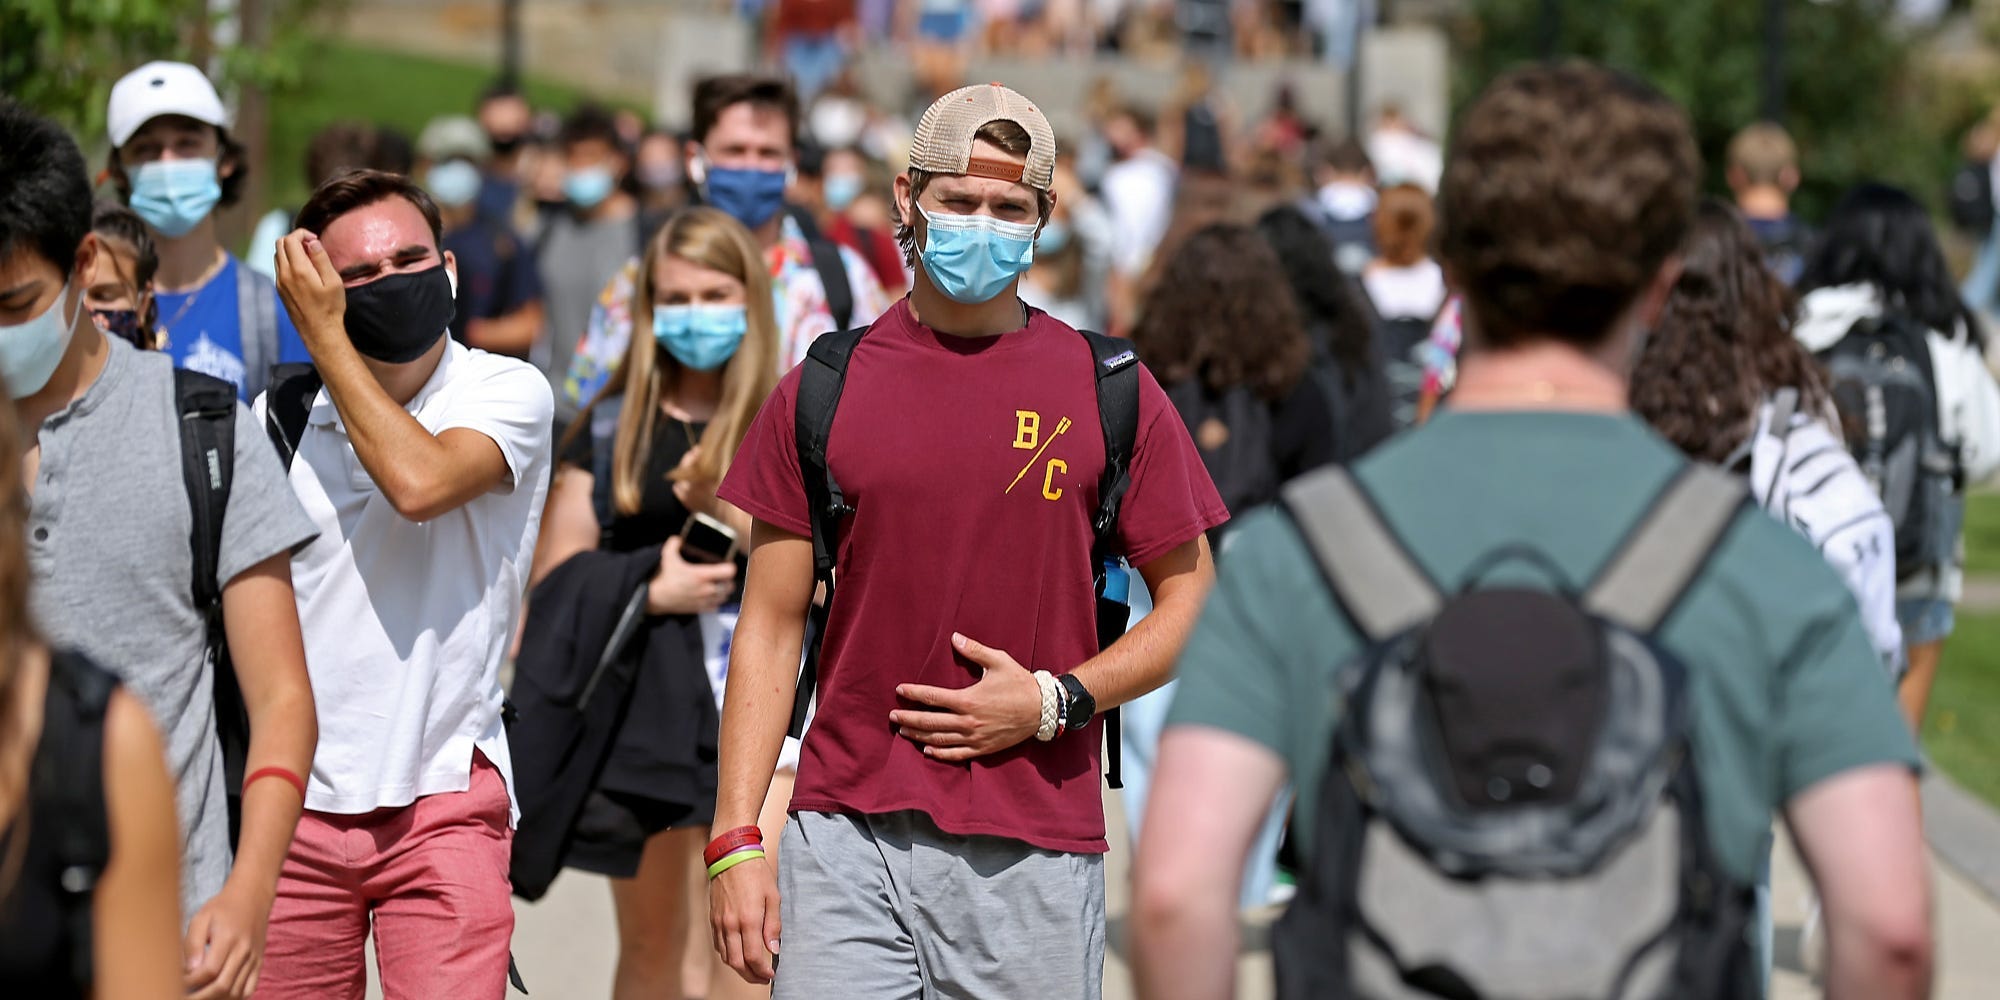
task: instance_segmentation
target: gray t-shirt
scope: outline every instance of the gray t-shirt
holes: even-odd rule
[[[546,318],[548,336],[535,352],[534,361],[548,375],[557,400],[557,418],[565,421],[575,416],[575,408],[566,402],[561,388],[598,296],[638,249],[639,223],[631,216],[596,222],[579,221],[569,214],[559,214],[549,223],[537,252],[547,307]],[[650,316],[644,322],[650,330]]]
[[[140,352],[118,338],[106,337],[110,351],[102,374],[80,399],[45,420],[39,431],[41,458],[27,526],[36,622],[51,644],[76,649],[118,674],[154,715],[165,743],[168,768],[175,780],[183,853],[182,899],[185,918],[220,891],[231,865],[222,759],[215,733],[210,670],[205,667],[205,627],[192,598],[191,512],[184,485],[171,360],[164,354]],[[219,560],[219,576],[225,582],[274,555],[292,552],[317,534],[290,488],[264,431],[239,402],[236,415],[234,471]]]

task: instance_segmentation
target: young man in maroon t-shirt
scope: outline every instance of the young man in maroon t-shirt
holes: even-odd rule
[[[1140,370],[1138,431],[1116,535],[1154,595],[1155,610],[1123,640],[1100,652],[1095,634],[1091,517],[1105,457],[1090,344],[1077,331],[1020,302],[1016,286],[1053,204],[1054,138],[1044,115],[1022,96],[997,84],[959,89],[931,106],[918,125],[907,175],[896,180],[901,242],[917,268],[914,292],[869,328],[852,354],[826,452],[852,510],[838,530],[839,585],[823,647],[817,714],[805,742],[778,870],[759,854],[755,823],[791,712],[804,623],[815,591],[808,502],[793,436],[800,370],[788,375],[751,428],[719,493],[756,518],[748,580],[725,700],[710,896],[716,945],[730,965],[755,983],[773,979],[775,997],[1099,997],[1105,940],[1100,726],[1074,711],[1060,737],[1045,705],[1116,707],[1164,684],[1213,575],[1203,533],[1228,517],[1178,416],[1150,374]]]

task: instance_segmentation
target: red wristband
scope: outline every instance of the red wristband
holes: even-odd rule
[[[759,827],[753,825],[735,828],[722,833],[709,843],[704,852],[705,863],[711,866],[729,854],[744,847],[755,845],[762,846],[762,835]]]
[[[306,782],[294,772],[287,768],[276,766],[268,766],[257,770],[246,777],[243,787],[246,791],[251,784],[265,777],[277,777],[282,778],[289,784],[296,788],[300,795],[302,800],[306,797],[307,787]]]

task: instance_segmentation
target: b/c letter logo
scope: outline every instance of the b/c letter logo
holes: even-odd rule
[[[1014,412],[1017,422],[1017,432],[1012,447],[1019,450],[1036,450],[1039,445],[1039,415],[1036,411],[1018,410]]]

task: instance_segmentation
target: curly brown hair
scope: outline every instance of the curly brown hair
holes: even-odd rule
[[[1826,378],[1816,361],[1792,335],[1795,295],[1768,269],[1759,243],[1734,208],[1713,199],[1702,201],[1683,251],[1683,268],[1634,372],[1631,393],[1632,407],[1674,445],[1698,461],[1719,463],[1727,459],[1751,432],[1758,407],[1771,392],[1788,387],[1800,390],[1800,412],[1825,413],[1830,399]]]
[[[1679,107],[1637,79],[1581,62],[1517,70],[1494,82],[1467,110],[1454,138],[1439,194],[1440,256],[1455,279],[1483,345],[1504,347],[1545,336],[1586,347],[1598,346],[1684,237],[1694,208],[1700,165],[1688,120]]]
[[[1279,260],[1267,242],[1251,227],[1221,222],[1195,231],[1168,259],[1145,302],[1131,337],[1140,355],[1165,386],[1199,378],[1214,393],[1245,385],[1270,402],[1282,401],[1296,386],[1309,364],[1310,345]]]

